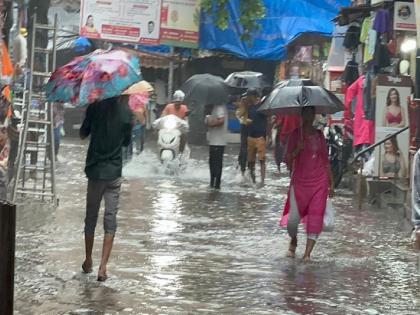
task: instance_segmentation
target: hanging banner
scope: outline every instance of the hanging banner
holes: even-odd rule
[[[80,35],[93,39],[101,39],[109,41],[142,44],[159,44],[160,26],[161,0],[82,0],[81,4]]]
[[[200,10],[200,0],[163,0],[162,4],[161,25],[161,43],[173,46],[192,48],[198,48],[199,38]]]
[[[375,142],[377,142],[409,125],[408,110],[408,99],[411,94],[412,84],[412,79],[408,76],[400,76],[378,75],[376,94],[376,137]],[[409,129],[400,134],[395,138],[389,140],[375,149],[375,169],[374,176],[389,178],[406,178],[409,174],[408,164],[409,152]]]
[[[396,1],[394,7],[394,30],[398,30],[415,31],[416,29],[416,18],[415,14],[414,3]]]

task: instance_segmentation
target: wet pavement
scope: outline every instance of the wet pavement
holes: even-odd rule
[[[86,183],[83,172],[83,163],[86,147],[82,143],[66,141],[63,145],[57,173],[60,204],[57,209],[34,207],[19,207],[16,261],[16,314],[420,314],[420,297],[417,267],[418,256],[411,250],[407,232],[400,229],[401,224],[397,216],[389,211],[357,211],[351,207],[350,191],[339,190],[335,199],[336,213],[336,231],[322,235],[314,251],[313,262],[306,264],[299,259],[285,258],[288,242],[287,233],[277,227],[288,183],[287,177],[278,177],[270,161],[267,184],[262,190],[242,183],[235,165],[236,159],[233,148],[225,157],[224,181],[221,192],[211,191],[208,187],[207,148],[192,147],[192,158],[185,173],[176,178],[162,173],[154,151],[149,149],[126,166],[119,215],[119,227],[108,269],[110,277],[105,283],[97,283],[96,273],[100,256],[102,231],[101,217],[97,229],[97,239],[94,250],[94,273],[87,275],[81,273],[81,264],[84,257],[83,226]],[[304,238],[302,236],[298,249],[298,258],[303,254]]]

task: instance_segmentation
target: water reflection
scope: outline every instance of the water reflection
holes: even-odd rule
[[[173,243],[176,238],[176,233],[180,233],[183,229],[181,209],[182,209],[182,202],[179,193],[176,192],[177,188],[170,181],[166,181],[159,184],[157,188],[157,194],[154,198],[152,204],[153,213],[151,227],[151,239],[155,242],[159,243],[164,239],[169,244]],[[145,277],[151,287],[154,287],[156,292],[167,296],[169,294],[164,292],[170,291],[172,295],[176,295],[176,291],[182,287],[179,275],[172,272],[178,269],[178,265],[182,257],[173,255],[166,255],[159,252],[150,256],[150,261],[152,273]]]
[[[182,230],[182,225],[180,222],[181,217],[180,208],[182,203],[177,193],[170,191],[165,190],[175,190],[176,188],[162,184],[158,188],[157,195],[153,198],[152,209],[153,207],[152,228],[152,238],[155,234],[158,239],[162,238],[161,234],[169,234],[179,232]]]
[[[95,274],[87,276],[80,273],[80,266],[83,256],[83,237],[84,201],[86,180],[83,175],[83,147],[79,150],[64,146],[62,151],[72,163],[59,166],[58,187],[60,198],[60,207],[54,214],[44,210],[23,209],[19,216],[18,227],[16,278],[16,314],[236,314],[375,314],[419,314],[415,259],[404,241],[406,234],[398,229],[399,222],[385,212],[378,213],[353,211],[348,197],[336,197],[336,232],[323,234],[314,252],[315,263],[307,265],[285,258],[289,239],[277,227],[288,181],[286,177],[277,177],[269,168],[266,188],[258,190],[251,185],[243,185],[237,180],[236,155],[228,153],[225,158],[224,183],[220,192],[209,191],[208,184],[207,148],[194,148],[193,152],[201,152],[201,158],[193,160],[187,173],[177,178],[155,172],[156,155],[147,152],[134,160],[125,171],[128,179],[123,184],[117,236],[109,267],[110,279],[104,285],[95,282]],[[95,271],[98,266],[101,248],[99,240],[95,245]],[[298,248],[298,256],[302,255],[304,243],[303,237]],[[98,224],[98,233],[102,232],[101,224]]]

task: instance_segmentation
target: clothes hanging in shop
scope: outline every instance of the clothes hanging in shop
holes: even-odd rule
[[[344,81],[347,85],[351,85],[353,83],[359,78],[359,64],[353,60],[352,60],[347,63],[347,64],[342,77],[342,81]]]
[[[360,42],[364,44],[364,52],[363,61],[364,63],[368,62],[373,59],[376,44],[377,36],[377,31],[372,28],[373,26],[373,21],[374,21],[373,17],[368,17],[363,21],[361,31],[360,38]]]
[[[356,25],[350,25],[348,29],[345,36],[343,44],[345,48],[351,50],[355,50],[358,48],[361,29],[360,26]]]
[[[344,43],[344,36],[341,35],[346,33],[348,29],[348,26],[336,26],[333,33],[333,38],[332,38],[330,51],[328,55],[327,65],[329,70],[332,71],[338,69],[341,71],[343,70],[346,64],[346,55],[343,43]]]
[[[355,147],[359,145],[366,144],[373,144],[375,139],[375,122],[371,120],[367,120],[365,116],[365,112],[363,96],[363,89],[365,77],[366,76],[362,75],[347,89],[345,97],[345,116],[348,117],[352,115],[348,113],[351,112],[351,105],[354,98],[358,98],[357,99],[356,107],[354,111],[353,126],[353,131],[354,135],[353,146]]]
[[[379,69],[387,67],[391,65],[391,60],[390,55],[385,38],[384,39],[382,34],[381,38],[377,41],[374,55],[374,60],[375,64]]]
[[[376,99],[374,91],[372,90],[373,82],[372,73],[368,71],[365,75],[365,79],[363,85],[363,106],[365,115],[365,119],[368,120],[375,121],[376,109]]]
[[[390,35],[391,31],[391,23],[390,14],[389,10],[383,9],[379,9],[376,13],[375,19],[373,23],[373,29],[377,31],[380,34],[386,34]]]

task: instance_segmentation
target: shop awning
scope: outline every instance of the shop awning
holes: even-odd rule
[[[168,56],[159,55],[155,54],[143,53],[145,52],[139,52],[138,54],[140,57],[141,62],[141,66],[145,68],[166,69],[168,69],[170,64],[171,58]],[[179,66],[178,65],[179,60],[175,60],[178,62],[175,62],[175,67]]]
[[[141,61],[141,67],[146,68],[164,69],[168,69],[170,65],[171,60],[175,61],[173,66],[178,67],[180,63],[186,62],[186,59],[178,55],[172,56],[169,54],[157,53],[142,51],[132,48],[126,47],[119,47],[122,49],[129,51],[133,54],[137,55]]]
[[[288,44],[300,35],[306,33],[314,33],[326,35],[331,35],[334,27],[332,20],[337,14],[341,7],[350,6],[351,0],[338,0],[334,1],[328,0],[264,0],[266,8],[266,17],[260,21],[261,30],[251,36],[255,39],[250,43],[244,43],[241,39],[241,28],[239,24],[239,6],[240,0],[233,0],[229,2],[229,13],[231,18],[228,30],[222,31],[214,25],[213,16],[202,14],[200,37],[200,49],[223,50],[245,59],[254,59],[281,60],[285,59],[287,50],[286,48]]]

